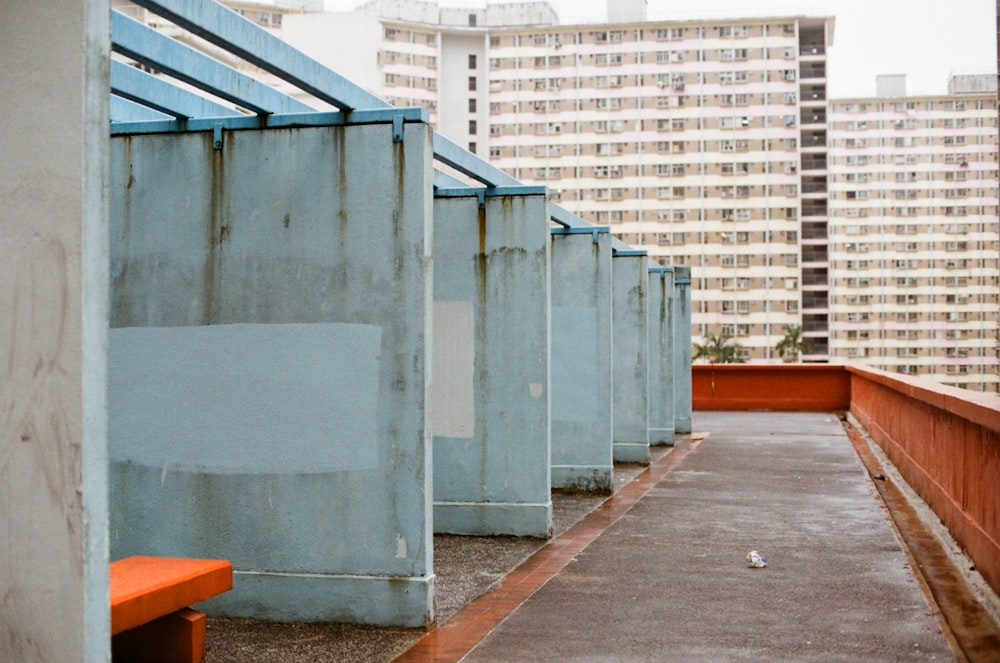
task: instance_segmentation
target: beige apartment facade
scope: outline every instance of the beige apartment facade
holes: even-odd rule
[[[353,53],[342,19],[326,18],[326,49],[300,36],[315,17],[286,17],[283,36],[337,70],[377,61],[379,74],[358,80],[396,105],[427,106],[439,131],[523,181],[548,186],[553,200],[590,222],[609,225],[624,242],[645,248],[659,265],[690,265],[693,277],[693,332],[697,339],[708,333],[733,336],[746,360],[776,359],[775,347],[786,325],[803,325],[812,342],[811,361],[827,359],[826,49],[832,38],[832,19],[800,17],[705,21],[561,25],[548,2],[488,6],[483,9],[443,9],[432,3],[384,1],[364,4],[353,15],[380,27],[381,43]],[[373,34],[354,24],[351,34]]]
[[[830,168],[831,356],[835,361],[856,361],[965,388],[993,392],[998,391],[998,251],[998,205],[1000,174],[998,159],[997,97],[995,79],[991,91],[919,97],[897,96],[834,100],[830,105]]]

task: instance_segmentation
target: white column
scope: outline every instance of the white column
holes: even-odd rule
[[[0,4],[0,182],[0,538],[0,661],[107,661],[110,657],[108,585],[106,419],[107,237],[106,177],[107,173],[109,9],[107,1],[6,0]]]

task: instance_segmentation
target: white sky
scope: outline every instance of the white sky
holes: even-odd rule
[[[836,16],[834,43],[828,54],[828,89],[831,97],[874,96],[876,74],[907,74],[907,94],[946,94],[948,77],[951,72],[996,73],[997,35],[996,4],[993,0],[778,0],[774,2],[751,0],[648,0],[648,16],[652,19],[685,19],[783,15]],[[606,19],[606,0],[552,0],[563,23],[600,22]],[[440,0],[443,6],[485,6],[484,0]],[[327,9],[351,9],[354,5],[353,0],[327,0]]]

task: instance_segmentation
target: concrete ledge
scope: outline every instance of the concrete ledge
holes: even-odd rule
[[[675,430],[674,428],[649,428],[649,442],[651,446],[673,446]]]
[[[552,505],[551,501],[544,503],[515,503],[505,502],[483,503],[449,502],[435,502],[433,516],[435,533],[440,533],[485,536],[502,535],[527,536],[545,538],[551,537],[552,519]]]
[[[613,462],[634,463],[648,463],[650,459],[650,451],[648,443],[615,443],[613,446]]]
[[[553,489],[568,488],[596,492],[611,492],[613,487],[613,466],[572,466],[568,465],[560,466],[553,465],[551,469],[551,485]]]
[[[425,627],[434,621],[434,603],[435,575],[420,578],[286,573],[238,570],[234,574],[234,589],[227,594],[203,603],[198,607],[215,617],[248,618],[279,622],[341,622],[390,627]]]

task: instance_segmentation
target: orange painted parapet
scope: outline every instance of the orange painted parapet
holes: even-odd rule
[[[847,410],[850,402],[850,377],[841,365],[793,364],[694,364],[692,368],[692,404],[694,410],[762,410],[785,411],[822,411]]]
[[[922,379],[910,378],[868,368],[852,366],[848,369],[851,376],[851,412],[886,453],[908,483],[934,511],[974,562],[977,568],[994,590],[1000,592],[1000,398],[941,385]]]
[[[112,635],[137,627],[174,612],[232,589],[232,564],[226,560],[212,560],[134,556],[110,563],[111,629]]]

